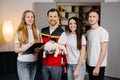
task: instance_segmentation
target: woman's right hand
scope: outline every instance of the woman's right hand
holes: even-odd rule
[[[73,75],[74,77],[78,77],[79,71],[77,70],[75,70]]]

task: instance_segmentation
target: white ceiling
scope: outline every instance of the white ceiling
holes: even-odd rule
[[[120,2],[120,0],[103,0],[106,2]]]

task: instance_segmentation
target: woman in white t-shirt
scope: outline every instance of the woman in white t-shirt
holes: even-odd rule
[[[68,53],[67,56],[67,64],[68,62],[67,70],[67,74],[68,80],[84,80],[85,73],[86,69],[85,63],[86,47],[86,40],[84,36],[83,37],[82,24],[81,20],[76,17],[71,17],[68,21],[68,26],[67,41],[66,45],[67,53]]]
[[[32,45],[32,44],[40,41],[39,34],[39,32],[37,28],[36,29],[35,17],[35,13],[34,15],[33,11],[29,10],[28,10],[24,11],[24,12],[22,16],[21,22],[18,28],[15,39],[15,52],[18,53],[17,64],[17,69],[19,80],[34,80],[35,78],[35,77],[37,66],[36,62],[38,58],[37,59],[37,54],[23,54],[24,51]]]

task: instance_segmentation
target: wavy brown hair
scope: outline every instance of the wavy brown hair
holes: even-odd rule
[[[18,39],[20,43],[24,44],[28,43],[28,31],[26,26],[27,26],[25,19],[27,13],[32,13],[34,17],[34,21],[32,25],[32,29],[34,38],[34,42],[39,42],[40,41],[39,36],[38,32],[37,34],[37,29],[36,25],[35,16],[34,12],[30,10],[28,10],[24,11],[24,13],[22,14],[22,18],[17,30],[18,35]]]

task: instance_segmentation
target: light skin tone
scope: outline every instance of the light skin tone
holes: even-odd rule
[[[27,12],[25,19],[27,26],[27,28],[31,29],[32,27],[33,21],[34,23],[34,18],[33,14],[29,12],[28,14]]]
[[[76,32],[77,25],[76,24],[75,20],[71,19],[69,22],[69,28],[74,35]]]
[[[30,12],[28,12],[25,17],[25,21],[27,25],[27,27],[26,25],[27,29],[31,29],[32,27],[32,25],[34,21],[34,17],[32,13]],[[21,47],[21,43],[16,43],[15,46],[15,52],[18,53],[23,52],[28,48],[23,48]],[[33,44],[32,42],[31,46]]]
[[[53,11],[55,12],[49,12],[48,17],[48,21],[50,25],[50,30],[54,31],[58,26],[59,16],[57,12],[58,11]],[[65,44],[61,44],[59,45],[63,45]],[[41,39],[41,41],[42,41],[42,40]]]
[[[53,12],[49,12],[48,17],[48,21],[50,25],[50,29],[53,30],[55,30],[58,26],[59,17],[57,12],[55,11]]]
[[[59,25],[58,26],[59,16],[57,12],[58,11],[53,11],[55,12],[49,12],[48,16],[46,17],[48,17],[48,21],[50,25],[50,30],[54,31]],[[64,71],[66,74],[66,67],[64,67]],[[61,44],[57,43],[60,45],[66,46],[64,45],[66,44]],[[60,54],[62,51],[63,50],[59,50]],[[41,41],[42,41],[42,40],[41,39]]]
[[[103,42],[99,43],[101,44],[101,50],[98,61],[93,71],[93,75],[96,76],[98,76],[100,71],[100,67],[106,55],[107,50],[108,46],[108,42]],[[99,26],[98,22],[99,18],[99,15],[95,12],[90,12],[89,14],[88,21],[92,28],[93,29],[97,29]]]
[[[81,54],[79,58],[77,66],[74,72],[73,77],[78,77],[79,73],[79,71],[80,69],[86,54],[86,46],[84,45],[82,45],[80,52]],[[76,34],[76,30],[77,26],[75,20],[73,19],[72,18],[69,22],[69,29],[70,29],[72,34]]]

